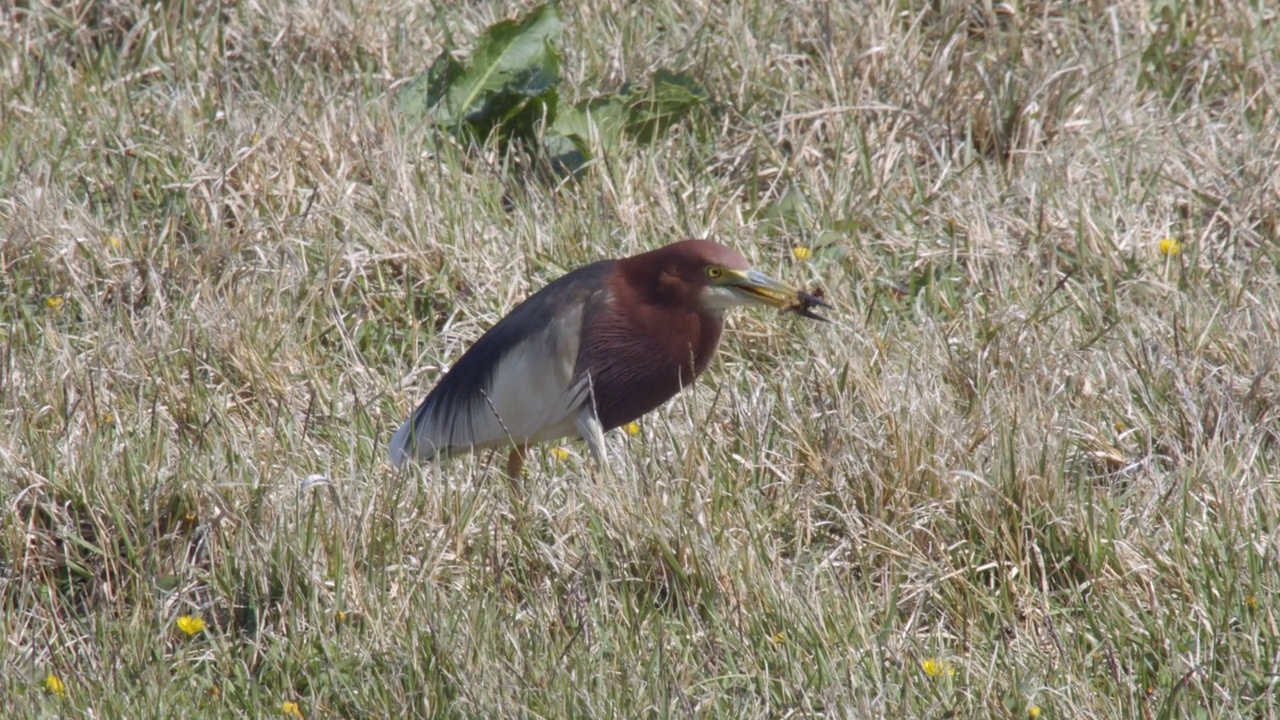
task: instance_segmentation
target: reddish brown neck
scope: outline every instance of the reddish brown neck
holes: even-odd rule
[[[705,273],[708,263],[722,264],[717,258],[704,256],[719,247],[696,242],[679,244],[618,261],[606,282],[608,301],[584,319],[584,336],[576,370],[590,374],[597,415],[605,429],[617,427],[647,413],[679,392],[705,370],[713,355],[723,329],[722,312],[703,309],[700,296],[707,284]],[[746,264],[737,257],[729,257],[730,267]]]
[[[624,267],[621,262],[619,270],[610,283],[616,310],[652,348],[654,355],[681,368],[681,385],[686,385],[706,368],[718,344],[723,328],[723,312],[701,309],[696,290],[691,290],[689,285],[661,268]],[[647,276],[636,270],[649,271]]]

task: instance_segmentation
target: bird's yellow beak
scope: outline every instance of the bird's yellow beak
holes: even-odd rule
[[[818,320],[826,319],[811,312],[814,307],[831,307],[821,296],[821,291],[816,291],[812,294],[791,287],[755,270],[728,271],[724,285],[753,302],[777,308],[784,312],[796,312],[805,317]]]

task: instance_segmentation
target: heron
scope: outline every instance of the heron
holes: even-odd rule
[[[528,297],[481,336],[442,377],[391,438],[390,457],[395,468],[471,450],[510,448],[506,470],[509,478],[519,478],[530,445],[566,439],[583,439],[595,463],[605,467],[604,433],[634,421],[668,401],[705,371],[720,341],[726,310],[742,306],[765,306],[823,321],[812,309],[830,306],[816,290],[812,294],[791,287],[753,269],[738,251],[712,240],[687,239],[629,257],[596,261],[565,274]]]

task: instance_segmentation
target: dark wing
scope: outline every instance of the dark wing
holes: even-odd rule
[[[398,468],[408,459],[428,459],[443,451],[549,440],[574,433],[573,414],[586,398],[585,388],[574,376],[582,325],[583,308],[602,297],[606,282],[616,261],[606,260],[576,269],[539,290],[506,315],[465,352],[393,437],[391,444],[392,461]]]

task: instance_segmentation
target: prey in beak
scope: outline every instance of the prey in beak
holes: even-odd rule
[[[810,293],[791,287],[755,270],[744,271],[730,271],[724,285],[751,301],[752,304],[762,304],[777,308],[783,313],[793,312],[807,318],[827,322],[827,318],[814,313],[815,308],[833,309],[831,305],[824,300],[824,293],[819,287]]]

